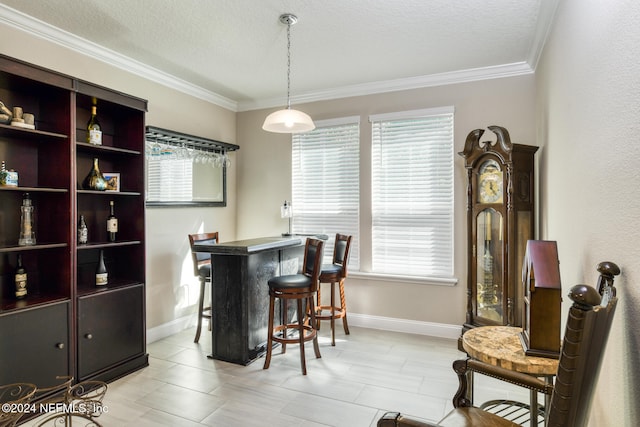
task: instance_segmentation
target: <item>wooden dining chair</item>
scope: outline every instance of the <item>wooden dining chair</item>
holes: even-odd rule
[[[551,396],[547,417],[547,427],[583,427],[587,426],[596,383],[598,378],[607,340],[618,300],[615,287],[607,285],[606,280],[600,292],[588,285],[576,285],[570,289],[569,298],[574,302],[569,312],[554,385],[549,384],[539,378],[490,365],[471,359],[453,362],[460,381],[460,388],[454,399],[454,410],[437,423],[428,423],[405,416],[397,412],[387,412],[378,422],[378,427],[433,427],[437,426],[474,427],[484,426],[489,427],[514,427],[520,425],[481,408],[472,406],[470,400],[458,397],[466,395],[466,378],[469,370],[501,379]]]

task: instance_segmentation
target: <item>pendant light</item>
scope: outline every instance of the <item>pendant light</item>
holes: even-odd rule
[[[299,133],[313,130],[315,126],[309,115],[301,111],[291,109],[290,100],[290,81],[291,59],[291,26],[298,22],[298,18],[292,14],[282,14],[279,18],[280,22],[287,25],[287,108],[274,112],[267,116],[262,127],[266,131],[278,133]]]

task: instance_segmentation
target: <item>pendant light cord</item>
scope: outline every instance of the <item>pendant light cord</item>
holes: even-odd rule
[[[290,109],[290,90],[291,56],[291,22],[288,22],[287,27],[287,109]]]
[[[291,108],[291,26],[295,24],[298,20],[296,16],[292,14],[287,13],[280,15],[279,19],[280,23],[287,26],[287,100],[286,107],[280,110],[271,113],[265,119],[262,129],[269,132],[284,133],[296,133],[307,132],[316,128],[310,116],[303,112]]]

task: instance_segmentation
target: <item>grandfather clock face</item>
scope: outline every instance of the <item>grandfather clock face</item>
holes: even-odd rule
[[[477,199],[479,203],[503,203],[503,173],[498,162],[492,159],[490,159],[483,162],[479,168],[478,173]]]

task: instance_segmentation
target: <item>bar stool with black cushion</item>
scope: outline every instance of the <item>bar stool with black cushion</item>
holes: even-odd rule
[[[194,252],[194,244],[218,244],[218,232],[212,232],[210,233],[188,234],[193,263],[194,275],[200,280],[200,288],[198,306],[198,318],[196,334],[194,342],[198,344],[201,333],[202,319],[204,318],[209,320],[209,330],[211,330],[211,305],[205,306],[204,304],[205,288],[207,284],[211,285],[211,259],[209,253]]]
[[[304,344],[308,341],[313,341],[314,351],[317,359],[321,357],[317,337],[314,299],[316,295],[323,253],[323,241],[316,239],[308,238],[306,242],[302,273],[298,274],[278,276],[268,280],[269,292],[269,309],[267,351],[263,369],[268,369],[271,361],[273,342],[282,343],[282,353],[286,353],[286,345],[298,343],[300,348],[301,366],[303,375],[307,374],[306,367]],[[289,320],[287,304],[288,300],[294,300],[298,303],[295,319]],[[275,308],[275,299],[281,300],[281,324],[274,326]],[[291,336],[289,331],[298,333]]]
[[[316,318],[318,322],[318,331],[320,328],[320,320],[330,320],[331,330],[331,344],[335,347],[335,320],[341,318],[345,334],[349,334],[347,318],[347,309],[344,288],[344,283],[347,276],[347,267],[350,251],[352,236],[336,234],[333,255],[332,264],[322,266],[317,295],[317,311]],[[322,283],[331,283],[330,305],[321,305],[321,287]],[[336,282],[339,286],[340,298],[340,306],[336,306],[335,295],[335,286]]]

